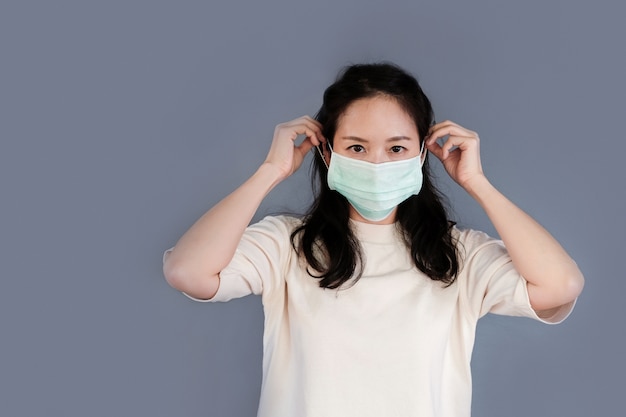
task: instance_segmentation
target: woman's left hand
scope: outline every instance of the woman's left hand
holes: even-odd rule
[[[436,156],[443,164],[449,175],[461,186],[466,189],[476,180],[484,179],[480,158],[479,139],[478,134],[459,125],[450,121],[445,121],[432,126],[426,139],[426,148]],[[441,146],[436,140],[447,137],[449,138]]]

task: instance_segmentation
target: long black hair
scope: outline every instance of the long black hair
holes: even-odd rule
[[[307,262],[309,275],[319,279],[320,287],[333,289],[338,288],[351,279],[355,282],[362,276],[364,264],[360,243],[350,227],[349,220],[349,204],[345,197],[328,187],[326,180],[327,169],[320,155],[316,153],[312,168],[315,173],[312,177],[315,199],[301,225],[292,232],[291,241],[294,248]],[[352,65],[344,69],[333,84],[326,89],[323,98],[323,103],[315,118],[322,124],[324,137],[332,144],[339,119],[352,102],[361,99],[379,96],[394,98],[414,121],[421,141],[425,138],[434,120],[432,106],[416,79],[398,66],[388,63]],[[441,196],[433,185],[427,157],[423,165],[423,185],[418,195],[413,195],[398,206],[396,217],[396,223],[402,233],[407,247],[417,268],[432,279],[441,281],[449,285],[453,283],[459,271],[456,245],[452,233],[453,222],[449,221]]]

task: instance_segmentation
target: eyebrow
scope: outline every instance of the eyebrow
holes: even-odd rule
[[[412,139],[406,136],[396,136],[386,139],[386,142],[395,142],[407,140],[412,140]],[[366,139],[354,136],[345,136],[341,138],[354,141],[362,143],[366,143],[370,142]]]

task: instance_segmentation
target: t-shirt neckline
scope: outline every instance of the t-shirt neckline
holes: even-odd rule
[[[388,243],[396,241],[398,234],[396,222],[389,224],[374,224],[362,222],[356,220],[350,219],[350,224],[352,229],[360,241],[364,242],[383,243]]]

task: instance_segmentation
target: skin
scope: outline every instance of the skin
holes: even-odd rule
[[[448,174],[480,204],[492,222],[505,245],[517,270],[526,279],[531,304],[540,316],[549,316],[559,307],[573,301],[582,291],[585,279],[576,264],[559,244],[544,228],[505,197],[485,178],[480,161],[479,134],[449,121],[445,121],[432,126],[426,139],[426,149],[442,162]],[[207,299],[213,297],[219,287],[219,272],[230,262],[241,237],[263,199],[276,185],[290,176],[300,167],[305,156],[313,147],[325,142],[319,123],[307,115],[278,125],[266,160],[246,182],[202,216],[180,239],[164,262],[164,273],[168,282],[175,288],[197,298]],[[413,120],[393,99],[381,96],[354,101],[340,117],[333,143],[333,151],[344,156],[378,163],[410,158],[419,155],[421,140]],[[395,211],[380,222],[371,222],[363,218],[352,208],[350,218],[360,222],[387,224],[395,222]],[[329,164],[333,156],[329,151],[323,155]],[[300,134],[306,138],[298,145],[295,141]],[[447,141],[441,146],[436,140],[446,137]]]

